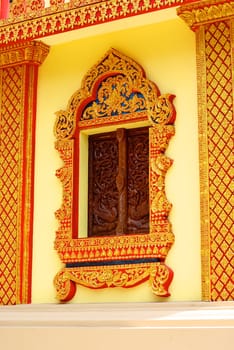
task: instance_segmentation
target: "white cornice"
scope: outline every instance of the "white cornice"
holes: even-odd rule
[[[182,329],[193,328],[212,328],[216,329],[221,327],[232,328],[234,333],[234,302],[173,302],[171,303],[114,303],[92,304],[47,304],[27,305],[5,306],[0,307],[0,328],[10,327],[63,327],[67,328],[72,327],[82,327],[143,328],[152,328],[159,329],[164,328],[173,329],[178,328]]]

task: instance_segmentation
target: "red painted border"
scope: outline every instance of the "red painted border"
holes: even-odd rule
[[[19,13],[19,15],[15,17],[11,17],[2,22],[0,26],[0,44],[4,45],[5,44],[37,39],[53,35],[67,32],[96,25],[110,22],[121,19],[149,13],[178,6],[195,2],[197,0],[161,0],[160,3],[156,0],[115,0],[111,1],[98,1],[93,4],[79,7],[75,6],[71,3],[61,4],[56,7],[50,7],[39,10],[36,11],[35,16],[32,15],[34,11],[26,9],[27,13]]]
[[[29,303],[31,302],[31,292],[32,270],[32,259],[33,237],[33,223],[34,201],[34,176],[35,154],[35,137],[36,115],[37,86],[38,74],[38,64],[26,64],[25,82],[24,89],[25,96],[24,105],[24,117],[25,115],[24,124],[23,156],[22,197],[22,220],[21,243],[20,279],[19,294],[20,303],[24,302]],[[30,209],[27,208],[28,198],[30,201]],[[23,259],[26,251],[27,259]],[[27,98],[29,91],[31,91],[31,95]],[[25,232],[27,228],[28,232]],[[30,171],[26,170],[30,169]]]
[[[19,80],[19,93],[20,99],[19,114],[20,122],[18,127],[20,148],[17,155],[19,161],[18,165],[19,169],[18,179],[19,183],[18,190],[18,200],[17,207],[19,218],[16,225],[16,237],[15,239],[16,249],[14,258],[16,271],[15,281],[16,287],[14,293],[14,301],[10,300],[12,304],[31,303],[32,260],[33,234],[34,185],[35,129],[36,121],[38,66],[43,62],[49,51],[49,47],[39,42],[29,42],[24,45],[15,44],[9,47],[1,47],[0,52],[0,69],[3,70],[18,66],[20,71]],[[13,102],[13,99],[11,104],[19,104],[18,95]]]

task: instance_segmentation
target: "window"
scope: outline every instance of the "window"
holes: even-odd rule
[[[170,296],[168,289],[174,273],[165,263],[166,256],[174,241],[174,237],[168,217],[171,207],[166,197],[165,188],[165,174],[173,162],[164,154],[170,139],[174,134],[175,111],[172,102],[174,96],[169,94],[161,95],[156,85],[146,78],[142,67],[131,59],[112,48],[84,77],[81,88],[71,97],[66,111],[58,111],[55,125],[56,147],[65,165],[56,172],[63,185],[63,199],[61,208],[55,213],[60,223],[56,235],[55,247],[65,267],[56,274],[54,281],[58,299],[65,301],[70,300],[75,293],[77,284],[92,288],[122,287],[127,288],[132,287],[149,279],[154,293],[159,296]],[[86,167],[87,147],[82,148],[86,143],[89,134],[89,176],[80,171]],[[80,190],[85,186],[89,181],[89,210],[81,211],[86,207],[84,192]],[[81,221],[88,223],[88,237],[83,235],[87,231]],[[88,211],[88,220],[84,220],[84,215]]]
[[[114,235],[144,233],[149,232],[149,136],[148,127],[144,128],[130,129],[119,128],[114,132],[112,132],[89,136],[89,183],[88,236]]]

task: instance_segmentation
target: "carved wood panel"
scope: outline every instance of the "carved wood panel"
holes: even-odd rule
[[[128,135],[128,198],[128,218],[127,229],[128,233],[144,233],[149,232],[149,132],[148,128],[141,128],[139,129],[129,130]]]
[[[88,215],[89,219],[88,228],[88,236],[114,235],[115,234],[118,221],[118,190],[116,184],[116,179],[118,168],[118,145],[115,133],[106,133],[104,134],[89,136],[89,211]]]
[[[128,130],[121,128],[114,132],[93,135],[89,137],[89,201],[88,219],[89,217],[88,232],[88,236],[98,236],[149,232],[149,136],[148,127]]]

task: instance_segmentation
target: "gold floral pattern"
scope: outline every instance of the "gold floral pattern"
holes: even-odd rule
[[[169,297],[168,288],[174,273],[165,264],[157,263],[150,264],[142,263],[143,264],[109,266],[78,268],[77,269],[71,268],[67,268],[60,271],[54,278],[54,283],[57,293],[57,298],[62,301],[68,301],[73,297],[76,291],[76,284],[95,289],[117,287],[128,288],[136,286],[144,281],[150,279],[153,293],[158,296]]]
[[[179,16],[196,32],[198,79],[198,100],[199,132],[200,162],[200,186],[201,208],[201,246],[202,268],[202,294],[203,300],[234,300],[233,273],[234,260],[233,255],[233,227],[232,212],[233,204],[232,197],[233,187],[232,183],[233,175],[232,168],[233,148],[232,131],[233,115],[233,74],[234,62],[233,58],[234,36],[234,1],[216,1],[200,1],[194,4],[181,7],[178,11]]]
[[[71,0],[67,2],[63,0],[50,0],[50,7],[44,7],[44,1],[40,0],[13,0],[10,9],[10,17],[1,21],[0,32],[0,44],[14,43],[41,38],[55,34],[62,33],[90,26],[108,22],[115,20],[152,12],[167,8],[193,2],[196,0],[117,0]]]
[[[175,117],[175,110],[172,102],[175,95],[170,94],[160,95],[160,91],[154,83],[145,78],[145,74],[141,67],[133,60],[127,57],[114,49],[110,49],[106,54],[86,75],[83,80],[81,89],[75,92],[71,98],[66,111],[61,111],[57,112],[57,118],[55,126],[55,134],[58,139],[72,138],[78,123],[80,128],[113,123],[119,123],[122,119],[133,121],[148,118],[154,124],[173,124]],[[83,114],[83,106],[89,102],[90,98],[95,99],[97,78],[101,76],[103,82],[108,75],[108,78],[105,83],[98,92],[100,94],[107,93],[109,104],[117,101],[118,105],[115,104],[107,109],[106,100],[103,104],[103,96],[101,96],[101,101],[100,105],[94,104],[95,109],[88,105],[88,110]],[[115,88],[113,96],[112,80],[118,80],[118,91],[122,93],[128,89],[134,97],[133,99],[128,99],[126,103],[126,96],[120,95],[116,101],[117,91]],[[112,115],[113,108],[117,109],[119,114]],[[104,113],[100,110],[106,110],[105,118],[99,118]],[[82,115],[77,121],[76,114]],[[126,104],[119,105],[120,100]],[[109,75],[113,75],[110,81]],[[99,113],[96,117],[97,108]],[[147,108],[147,113],[143,110]],[[131,106],[131,114],[129,112]],[[106,88],[108,83],[108,90]]]
[[[153,285],[153,293],[162,296],[169,296],[168,288],[174,273],[163,263],[174,240],[174,237],[168,217],[171,205],[167,200],[165,192],[165,174],[173,162],[164,154],[171,138],[174,134],[175,109],[172,102],[174,95],[167,94],[161,95],[157,86],[146,78],[142,67],[133,60],[112,48],[96,65],[89,70],[83,80],[81,88],[70,99],[66,110],[57,112],[57,117],[55,125],[56,147],[65,165],[56,174],[63,184],[63,202],[61,208],[55,213],[60,223],[56,234],[55,247],[62,262],[68,264],[86,263],[86,266],[67,267],[58,273],[55,278],[55,286],[59,300],[68,300],[75,294],[75,284],[80,284],[92,288],[102,288],[118,286],[130,287],[149,279]],[[151,126],[149,135],[150,143],[149,151],[150,163],[150,232],[146,234],[124,235],[119,236],[79,238],[79,229],[77,219],[78,197],[78,189],[74,190],[74,183],[79,183],[79,171],[74,172],[74,152],[79,146],[79,130],[110,124],[114,124],[142,121]],[[136,264],[136,259],[143,259],[141,264]],[[116,261],[122,261],[123,265],[116,265]],[[162,262],[158,263],[151,263],[152,259]]]
[[[126,78],[120,75],[116,76],[107,78],[106,80],[102,82],[101,86],[98,90],[97,99],[88,105],[83,112],[81,120],[87,120],[106,117],[115,115],[119,115],[132,112],[137,112],[146,110],[145,100],[142,95],[133,92],[132,80],[127,81]]]
[[[1,191],[2,196],[0,209],[1,235],[0,245],[1,281],[0,304],[29,303],[31,298],[31,275],[32,253],[33,183],[34,173],[33,165],[35,125],[35,104],[37,73],[37,66],[42,63],[48,52],[48,46],[32,42],[28,44],[19,44],[0,48],[0,84],[1,106]]]
[[[221,20],[224,18],[230,17],[234,15],[234,1],[220,0],[206,0],[201,2],[199,1],[193,4],[184,5],[178,9],[178,15],[194,30],[200,26],[208,23],[218,21],[216,20]]]

